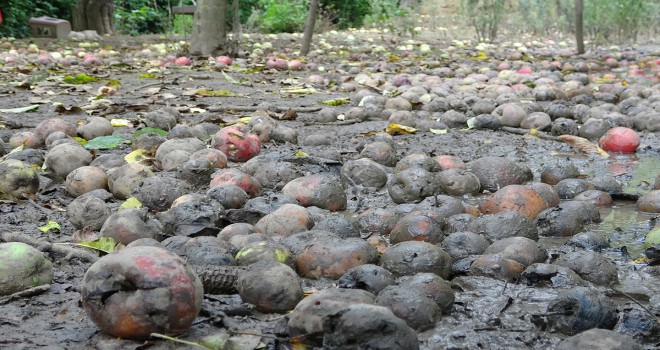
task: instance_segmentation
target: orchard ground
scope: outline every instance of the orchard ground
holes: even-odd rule
[[[660,47],[650,46],[602,48],[582,56],[573,55],[573,45],[544,41],[479,45],[436,38],[404,39],[373,32],[330,33],[316,38],[316,49],[297,71],[267,69],[268,53],[292,61],[301,35],[251,35],[240,44],[241,55],[230,66],[220,67],[204,58],[193,58],[191,66],[175,66],[174,57],[184,55],[185,43],[155,36],[102,38],[97,46],[68,41],[34,40],[35,48],[26,40],[2,41],[4,62],[0,67],[0,110],[38,105],[29,112],[0,112],[0,136],[6,143],[14,133],[33,130],[40,121],[57,117],[78,125],[91,116],[128,120],[127,126],[115,126],[115,134],[129,138],[142,124],[141,115],[169,105],[182,113],[180,124],[191,126],[204,122],[225,125],[245,116],[268,116],[297,133],[297,143],[265,141],[260,154],[274,160],[295,163],[301,175],[320,171],[338,176],[345,161],[358,158],[363,147],[391,123],[379,113],[366,116],[350,109],[359,105],[360,97],[368,94],[392,97],[405,93],[407,84],[423,86],[427,76],[439,77],[434,95],[445,93],[450,106],[465,116],[465,120],[446,119],[425,109],[425,98],[411,102],[410,119],[418,130],[391,136],[397,160],[414,153],[455,155],[467,163],[485,156],[499,156],[529,166],[537,183],[544,168],[558,162],[571,162],[578,167],[582,178],[613,177],[624,185],[611,207],[599,208],[602,221],[583,228],[609,239],[610,247],[598,252],[617,265],[619,283],[615,286],[591,286],[616,305],[619,332],[631,329],[621,322],[631,310],[647,313],[636,302],[643,304],[657,316],[660,312],[660,276],[657,268],[643,261],[643,238],[655,223],[656,214],[638,212],[634,201],[652,188],[660,167],[660,139],[655,131],[636,129],[642,143],[634,154],[589,155],[558,139],[533,134],[468,127],[473,101],[487,99],[499,105],[509,102],[537,104],[541,110],[563,97],[546,98],[544,90],[535,95],[534,88],[545,85],[564,92],[593,96],[593,107],[606,105],[615,124],[636,127],[645,124],[620,111],[622,96],[638,98],[630,101],[658,114]],[[549,348],[568,336],[551,331],[543,319],[549,302],[560,292],[560,288],[538,287],[464,274],[450,278],[456,297],[453,310],[436,322],[435,327],[419,333],[420,348]],[[2,301],[0,347],[15,349],[138,349],[180,349],[186,346],[168,340],[151,340],[145,343],[116,339],[100,333],[80,305],[81,280],[90,263],[53,254],[55,277],[50,289],[38,295]],[[201,314],[181,339],[196,341],[203,336],[225,331],[246,343],[241,349],[257,348],[260,342],[287,348],[286,314],[262,314],[242,307],[239,296],[206,296]],[[52,243],[74,243],[76,230],[63,212],[73,199],[65,190],[61,180],[43,172],[42,189],[33,200],[0,200],[0,232],[15,232]],[[370,190],[343,183],[348,197],[347,209],[341,213],[351,220],[367,208],[394,207],[386,187]],[[538,240],[552,261],[567,252],[566,237],[542,237]],[[575,73],[588,77],[588,83],[562,90],[562,78]],[[304,280],[303,288],[310,292],[335,285],[336,280]],[[65,83],[63,78],[81,73],[98,79],[85,84]],[[340,118],[319,121],[318,109],[329,108],[327,100]],[[130,153],[129,143],[114,148],[95,151],[94,155]],[[650,349],[658,344],[657,335],[637,335],[639,343]],[[484,194],[457,197],[469,205],[478,206]],[[310,135],[326,136],[328,141],[316,146],[305,144]],[[44,233],[38,229],[50,221],[58,222],[62,229]],[[510,70],[516,78],[503,79],[500,70]],[[297,111],[296,118],[281,117],[290,109]],[[92,54],[97,61],[87,63],[83,57]],[[498,88],[489,88],[498,76]],[[569,115],[581,125],[581,116]],[[123,201],[111,200],[114,209]],[[264,334],[256,338],[245,334]],[[104,86],[117,90],[108,93]],[[571,98],[564,98],[572,108]]]

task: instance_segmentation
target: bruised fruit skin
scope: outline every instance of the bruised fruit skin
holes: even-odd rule
[[[634,153],[641,143],[639,137],[634,130],[623,127],[615,127],[606,132],[599,140],[599,146],[604,150],[608,152],[625,153]]]
[[[520,185],[510,185],[502,188],[484,199],[480,205],[480,209],[483,214],[494,214],[506,210],[516,211],[526,216],[532,220],[542,211],[548,208],[546,201],[538,194],[533,190],[527,187]]]
[[[261,143],[257,135],[247,133],[245,129],[238,126],[229,126],[218,131],[214,136],[212,142],[212,147],[221,151],[226,155],[228,160],[236,162],[244,162],[258,155],[261,147]]]
[[[187,331],[201,309],[203,296],[203,288],[200,280],[196,274],[186,266],[182,258],[177,255],[162,248],[147,246],[135,246],[126,248],[103,257],[91,266],[84,276],[81,291],[83,307],[92,320],[102,332],[112,336],[126,339],[141,340],[149,338],[151,333],[161,333],[175,335]]]
[[[38,176],[34,169],[27,163],[17,160],[9,159],[0,163],[0,193],[8,194],[14,197],[23,197],[23,196],[36,194],[39,188],[39,181]]]
[[[46,258],[42,252],[31,246],[24,243],[16,242],[10,242],[6,243],[0,243],[0,295],[7,295],[52,282],[53,276],[52,263]]]

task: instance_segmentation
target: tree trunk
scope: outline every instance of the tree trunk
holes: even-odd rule
[[[311,0],[309,7],[308,15],[307,20],[305,26],[304,33],[302,41],[302,46],[300,54],[305,57],[309,53],[315,25],[316,18],[318,17],[319,7],[319,0]]]
[[[576,14],[575,35],[576,33],[577,50],[578,54],[584,54],[585,52],[583,33],[583,0],[575,0]]]
[[[73,15],[73,30],[79,31],[88,30],[95,30],[99,35],[114,34],[113,24],[114,0],[77,0]]]
[[[194,21],[191,41],[189,50],[192,55],[214,55],[218,53],[223,53],[226,48],[226,22],[227,0],[199,0],[194,15]]]
[[[233,18],[232,27],[234,35],[234,40],[238,42],[240,41],[240,38],[242,34],[242,28],[240,18],[240,9],[239,0],[233,0],[232,8],[233,10]]]

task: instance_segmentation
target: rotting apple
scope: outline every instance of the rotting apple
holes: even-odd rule
[[[149,246],[137,246],[126,248],[102,257],[89,268],[83,279],[81,291],[83,307],[92,320],[102,332],[115,337],[138,340],[148,339],[151,333],[161,333],[173,335],[182,333],[188,329],[201,309],[203,296],[203,288],[199,277],[186,265],[181,257],[165,249]]]
[[[239,162],[244,162],[258,155],[261,147],[261,143],[257,135],[248,133],[245,127],[237,126],[228,126],[218,131],[214,136],[212,142],[212,147],[221,151],[227,156],[228,160]]]

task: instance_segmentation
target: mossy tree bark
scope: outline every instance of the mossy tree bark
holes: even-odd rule
[[[194,20],[192,36],[189,50],[192,55],[214,55],[220,53],[224,53],[226,49],[226,22],[227,0],[202,0],[198,2],[194,16]]]
[[[72,28],[77,31],[90,30],[95,30],[99,35],[114,34],[113,24],[114,0],[77,0],[74,10]]]

